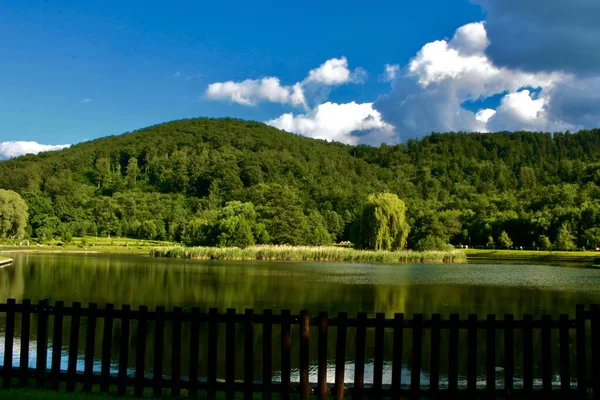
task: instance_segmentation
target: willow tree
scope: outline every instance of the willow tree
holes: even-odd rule
[[[0,238],[22,238],[25,234],[25,229],[27,225],[27,220],[28,216],[27,212],[28,208],[25,202],[18,193],[13,191],[0,189]]]
[[[398,250],[404,248],[410,229],[405,216],[406,208],[405,203],[394,194],[390,193],[379,193],[370,195],[364,207],[360,222],[360,241],[359,246],[364,249],[381,250]]]

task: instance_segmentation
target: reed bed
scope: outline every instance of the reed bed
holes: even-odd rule
[[[250,260],[273,261],[311,261],[344,262],[393,263],[465,263],[467,259],[465,253],[460,250],[438,251],[429,251],[419,252],[407,250],[403,251],[380,251],[358,250],[349,248],[329,246],[287,246],[262,245],[243,248],[231,247],[220,248],[216,247],[185,247],[181,246],[165,247],[155,247],[150,250],[150,255],[154,257],[161,257],[203,260]]]

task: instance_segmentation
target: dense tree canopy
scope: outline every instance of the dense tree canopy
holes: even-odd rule
[[[259,123],[228,119],[196,119],[171,122],[147,128],[128,134],[81,143],[63,151],[24,156],[0,163],[0,188],[19,192],[29,207],[28,235],[43,239],[73,235],[120,235],[132,237],[189,241],[206,221],[221,238],[212,243],[247,243],[259,240],[253,226],[263,224],[266,235],[258,235],[267,243],[320,244],[352,239],[369,195],[384,192],[395,194],[406,204],[406,219],[411,228],[407,241],[408,248],[438,248],[447,244],[479,246],[495,245],[504,231],[516,247],[590,248],[600,244],[600,130],[582,131],[578,133],[460,133],[434,134],[396,146],[351,146],[311,139],[283,132]],[[252,203],[256,218],[241,211],[230,214],[231,202]],[[221,213],[227,221],[217,229],[210,218]],[[235,239],[228,233],[237,226],[245,233]]]
[[[389,193],[370,194],[364,207],[362,215],[359,222],[360,226],[360,233],[359,244],[362,248],[374,250],[398,250],[404,248],[406,240],[410,229],[407,223],[405,214],[406,210],[405,203],[399,199],[397,195]]]
[[[27,205],[18,193],[13,191],[0,189],[0,238],[8,238],[12,237],[17,238],[21,238],[25,235],[28,215],[27,214]]]

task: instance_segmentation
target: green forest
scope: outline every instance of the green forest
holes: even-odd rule
[[[600,244],[600,129],[572,133],[438,133],[397,145],[353,146],[316,140],[284,132],[260,123],[231,119],[199,119],[169,122],[121,135],[82,143],[65,150],[24,156],[0,162],[0,188],[19,193],[27,204],[28,220],[24,235],[43,241],[55,238],[68,241],[74,236],[99,235],[175,241],[191,245],[218,246],[243,246],[258,244],[319,245],[347,241],[360,245],[365,216],[379,211],[369,208],[369,197],[375,193],[395,193],[404,203],[401,211],[407,217],[395,225],[402,240],[394,246],[420,250],[445,249],[450,245],[505,248],[512,246],[561,250],[590,249]]]

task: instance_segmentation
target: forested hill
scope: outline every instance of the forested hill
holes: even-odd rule
[[[352,239],[354,224],[368,195],[377,192],[393,192],[406,202],[410,229],[408,247],[421,249],[439,247],[445,244],[497,245],[504,230],[515,245],[558,248],[591,247],[600,243],[600,130],[583,131],[575,134],[505,133],[483,134],[435,134],[397,146],[356,147],[316,140],[283,132],[259,123],[228,119],[194,119],[166,123],[119,136],[108,137],[76,145],[69,149],[0,162],[0,188],[17,191],[28,202],[30,235],[41,238],[105,234],[174,240],[197,244],[232,244],[241,222],[255,241],[297,244],[316,244]],[[212,229],[221,233],[217,236],[206,233]]]

